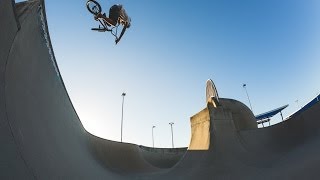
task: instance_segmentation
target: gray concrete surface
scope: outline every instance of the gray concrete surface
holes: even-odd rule
[[[156,148],[141,146],[139,146],[143,159],[145,160],[152,165],[159,168],[170,168],[174,166],[185,154],[187,150],[187,148]]]
[[[193,134],[190,141],[191,145],[206,147],[199,150],[191,148],[185,153],[185,149],[167,150],[153,149],[139,146],[134,144],[114,142],[91,135],[83,127],[69,97],[59,72],[48,32],[44,4],[43,0],[35,0],[17,4],[9,0],[0,0],[0,7],[0,175],[0,179],[152,179],[191,179],[319,179],[320,171],[320,157],[318,153],[320,149],[319,123],[320,103],[316,104],[306,111],[279,124],[261,129],[256,128],[254,116],[248,107],[236,100],[220,98],[219,105],[209,103],[200,117],[206,117],[204,121],[199,120],[197,114],[191,118],[191,122],[197,122],[196,126],[191,126]]]

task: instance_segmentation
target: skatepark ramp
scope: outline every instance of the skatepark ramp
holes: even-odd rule
[[[254,116],[250,109],[242,103],[231,99],[208,96],[216,99],[208,102],[205,108],[191,118],[191,130],[192,134],[189,149],[164,149],[144,147],[133,144],[116,142],[97,137],[89,133],[84,129],[68,95],[58,68],[50,40],[45,11],[45,5],[43,0],[33,0],[19,3],[9,0],[0,0],[0,7],[0,147],[0,179],[119,179],[123,180],[140,179],[170,179],[174,180],[217,179],[319,179],[320,157],[318,153],[320,149],[320,138],[319,125],[320,103],[316,102],[311,107],[282,123],[262,129],[257,128]]]

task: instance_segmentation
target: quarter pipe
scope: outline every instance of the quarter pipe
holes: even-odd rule
[[[52,47],[48,30],[45,11],[45,5],[43,0],[32,0],[19,3],[9,0],[0,0],[0,7],[0,179],[174,179],[303,179],[318,179],[320,174],[320,157],[318,153],[320,149],[319,117],[320,113],[320,102],[316,103],[311,107],[281,123],[266,128],[258,129],[254,116],[248,107],[239,101],[223,98],[219,98],[219,105],[210,100],[206,107],[191,118],[191,130],[192,134],[189,149],[177,149],[157,150],[128,143],[121,143],[103,139],[90,134],[83,127],[68,95],[58,68]]]

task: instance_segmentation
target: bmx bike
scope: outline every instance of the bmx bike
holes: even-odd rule
[[[101,13],[102,11],[101,5],[96,1],[94,0],[88,0],[86,4],[86,6],[89,12],[93,14],[96,21],[99,21],[100,24],[99,24],[98,28],[91,28],[91,30],[102,32],[108,31],[116,38],[116,42],[118,42],[120,40],[121,36],[119,38],[117,35],[119,25],[122,25],[124,29],[125,28],[129,27],[130,25],[131,20],[125,12],[124,13],[120,13],[120,15],[115,25],[114,25],[110,23],[100,16],[100,15],[105,16],[105,12],[104,14]]]

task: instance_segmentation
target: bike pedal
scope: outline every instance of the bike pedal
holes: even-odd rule
[[[100,32],[104,32],[108,30],[101,28],[91,28],[91,30],[92,30]]]

